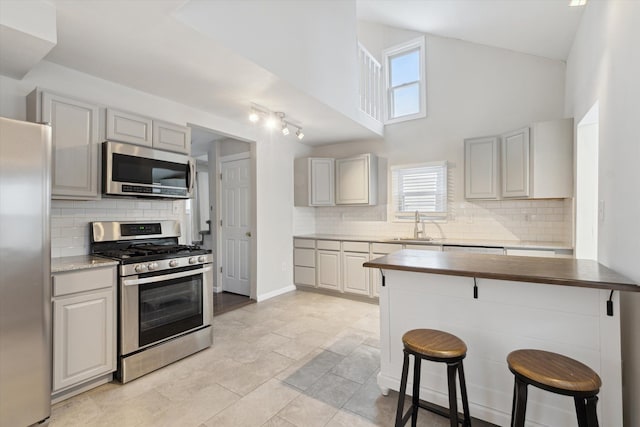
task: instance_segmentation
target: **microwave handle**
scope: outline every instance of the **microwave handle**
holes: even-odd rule
[[[191,159],[188,160],[189,168],[189,184],[188,193],[192,193],[194,187],[195,181],[195,162]]]

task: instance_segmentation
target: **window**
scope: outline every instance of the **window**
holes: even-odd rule
[[[417,210],[422,216],[433,217],[444,217],[447,213],[447,162],[435,162],[422,164],[391,167],[392,179],[392,207],[395,219],[413,218]]]
[[[425,63],[425,47],[424,36],[420,38],[398,45],[383,51],[385,72],[386,92],[385,100],[386,114],[385,123],[392,123],[419,118],[426,117],[426,96]]]

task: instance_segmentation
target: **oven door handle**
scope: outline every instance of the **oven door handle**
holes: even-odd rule
[[[159,276],[155,276],[143,278],[137,278],[140,276],[134,276],[131,278],[124,279],[122,283],[126,286],[134,286],[151,283],[178,278],[186,277],[204,273],[212,270],[212,266],[208,266],[201,269],[191,270],[186,271],[177,273],[172,273]]]

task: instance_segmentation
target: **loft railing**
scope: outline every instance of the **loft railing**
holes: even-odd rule
[[[358,43],[358,58],[360,78],[359,84],[360,102],[360,109],[367,114],[378,121],[382,121],[382,104],[381,81],[381,65],[362,44]]]

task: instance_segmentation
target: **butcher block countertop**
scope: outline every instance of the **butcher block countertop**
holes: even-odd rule
[[[362,264],[366,267],[414,272],[483,278],[513,281],[538,283],[636,292],[640,292],[640,286],[623,276],[595,261],[560,258],[548,258],[445,252],[410,250],[402,250]]]

